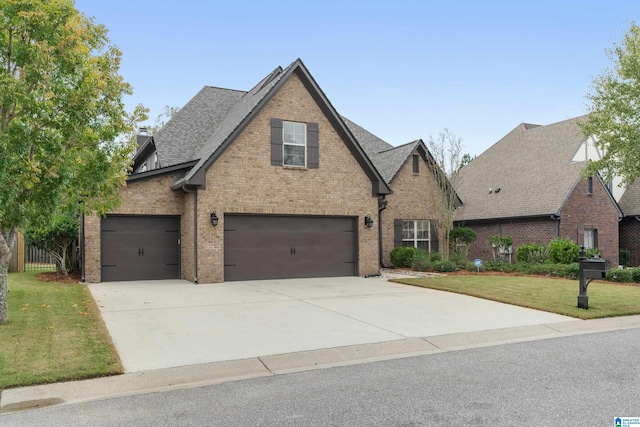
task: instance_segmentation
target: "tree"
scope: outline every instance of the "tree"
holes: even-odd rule
[[[430,135],[427,145],[435,163],[433,186],[428,192],[428,200],[434,214],[434,219],[440,243],[440,250],[445,261],[449,258],[450,246],[450,232],[453,226],[454,213],[460,202],[455,189],[459,181],[459,172],[461,165],[462,140],[446,128],[445,130],[439,133],[437,139]]]
[[[106,28],[77,11],[72,0],[2,0],[0,6],[0,325],[7,320],[7,270],[18,228],[30,224],[46,224],[59,205],[75,205],[84,213],[103,213],[119,204],[118,190],[124,183],[135,145],[132,140],[118,140],[119,135],[132,132],[137,121],[146,118],[144,108],[139,105],[130,116],[124,109],[122,96],[133,93],[131,87],[119,74],[121,52],[109,44]]]
[[[450,232],[449,236],[451,240],[454,245],[454,251],[460,250],[464,254],[465,258],[468,256],[469,246],[476,240],[477,236],[476,232],[470,228],[466,227],[454,227]]]
[[[44,249],[56,260],[56,267],[58,272],[66,277],[73,267],[72,251],[74,242],[77,240],[79,232],[79,220],[77,207],[72,205],[63,207],[53,214],[51,220],[46,224],[38,226],[28,226],[25,235],[26,240],[29,245]]]
[[[608,181],[617,176],[622,178],[624,184],[629,184],[640,175],[640,27],[632,23],[630,29],[624,36],[621,44],[616,44],[606,53],[613,64],[613,69],[606,69],[593,82],[591,91],[587,96],[591,103],[588,118],[580,124],[585,138],[594,136],[598,147],[605,153],[601,160],[591,161],[583,172],[586,177],[598,172]]]

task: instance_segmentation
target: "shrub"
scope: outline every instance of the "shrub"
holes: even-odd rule
[[[633,271],[632,272],[632,279],[635,283],[636,282],[640,283],[640,267],[637,267],[629,270]]]
[[[621,249],[619,254],[620,264],[628,267],[630,264],[630,250],[625,249]]]
[[[587,258],[591,258],[595,255],[600,255],[600,250],[599,252],[598,248],[591,248],[587,249],[585,254]]]
[[[411,264],[411,268],[415,270],[424,272],[428,270],[430,266],[429,258],[429,254],[424,250],[418,249],[413,260]]]
[[[460,268],[464,268],[468,262],[467,258],[466,258],[465,254],[464,254],[460,252],[455,252],[450,255],[449,260],[453,262],[456,266]]]
[[[549,256],[549,260],[551,263],[564,264],[568,264],[578,262],[579,253],[580,249],[577,244],[567,238],[560,239],[556,239],[550,242],[548,246]]]
[[[539,254],[543,251],[543,246],[538,244],[530,243],[532,244],[524,244],[519,246],[516,251],[516,258],[517,262],[524,263],[530,263],[539,262],[537,258]]]
[[[414,258],[417,250],[413,247],[397,247],[392,250],[390,255],[392,263],[394,267],[411,267]]]
[[[429,255],[429,261],[432,262],[441,261],[442,259],[442,254],[439,252],[430,252]]]
[[[453,262],[446,260],[439,260],[441,261],[437,261],[433,262],[432,266],[434,271],[439,272],[451,272],[456,271],[456,266]]]
[[[473,230],[467,227],[454,227],[450,232],[450,241],[454,243],[457,251],[459,247],[462,250],[465,256],[468,255],[469,246],[477,237],[477,233]]]
[[[606,280],[616,282],[633,282],[633,274],[632,269],[621,269],[615,268],[606,273]]]

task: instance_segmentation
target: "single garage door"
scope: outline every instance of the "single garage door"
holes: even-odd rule
[[[101,220],[101,251],[102,281],[144,280],[175,279],[180,277],[179,263],[180,259],[179,224],[179,217],[153,216],[108,216]]]
[[[356,219],[351,217],[270,216],[252,215],[224,215],[224,281],[291,278],[351,276],[357,274],[356,265]]]

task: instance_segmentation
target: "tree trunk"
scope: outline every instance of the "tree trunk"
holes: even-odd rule
[[[4,228],[0,233],[0,324],[4,324],[7,318],[8,310],[7,295],[8,297],[8,268],[12,253],[11,249],[17,237],[17,227],[13,225],[6,235]]]

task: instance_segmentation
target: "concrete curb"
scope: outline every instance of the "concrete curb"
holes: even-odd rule
[[[0,396],[0,413],[32,409],[61,404],[67,404],[202,386],[309,370],[364,363],[520,342],[636,328],[640,328],[640,315],[590,320],[573,320],[565,322],[419,338],[410,338],[393,341],[266,356],[254,358],[139,372],[116,376],[3,390]]]

